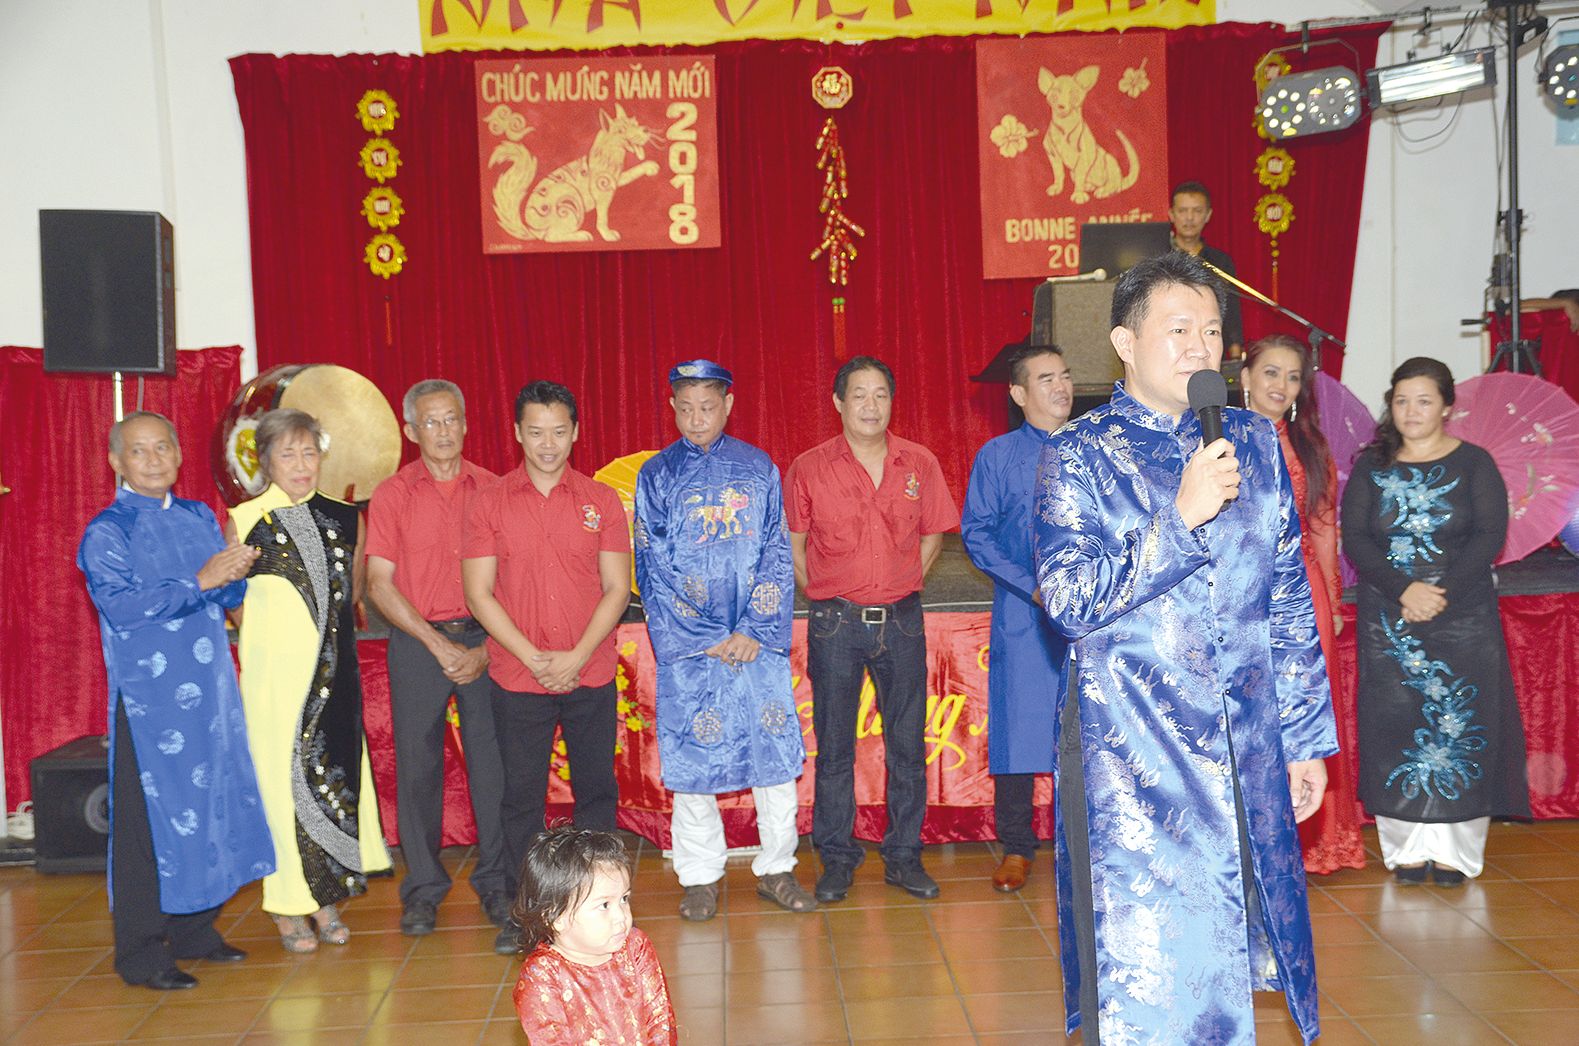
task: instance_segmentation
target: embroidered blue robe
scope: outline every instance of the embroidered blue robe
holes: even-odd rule
[[[638,477],[635,501],[635,567],[657,665],[657,723],[663,782],[670,791],[713,794],[785,783],[799,777],[806,756],[794,702],[789,660],[795,585],[778,469],[762,450],[723,434],[706,450],[682,438],[643,464]],[[703,652],[737,631],[761,643],[758,658],[734,667]]]
[[[973,564],[993,581],[994,591],[988,661],[988,767],[993,774],[1051,773],[1055,765],[1056,710],[1065,685],[1067,643],[1050,625],[1038,598],[1032,548],[1032,508],[1038,467],[1047,434],[1027,421],[1018,429],[987,442],[978,453],[972,469],[961,523],[962,540]]]
[[[155,499],[121,488],[114,502],[89,521],[78,551],[78,564],[100,618],[102,648],[109,680],[109,729],[113,753],[117,701],[123,702],[139,770],[157,862],[162,912],[175,914],[201,911],[223,904],[243,885],[274,871],[274,849],[264,815],[246,735],[239,689],[224,624],[224,609],[240,605],[247,583],[240,581],[204,592],[195,574],[225,544],[213,512],[203,503],[179,498]]]
[[[1307,1044],[1319,1033],[1314,959],[1304,874],[1287,779],[1287,763],[1330,756],[1337,748],[1330,696],[1301,551],[1295,502],[1272,423],[1246,410],[1225,411],[1224,433],[1234,444],[1242,479],[1239,494],[1216,518],[1193,531],[1185,527],[1174,503],[1185,463],[1200,443],[1200,425],[1188,411],[1177,421],[1130,398],[1119,382],[1112,400],[1050,436],[1042,458],[1035,517],[1035,552],[1042,603],[1053,622],[1071,641],[1074,660],[1068,696],[1078,704],[1091,868],[1101,1039],[1105,1046],[1133,1043],[1254,1043],[1253,990],[1281,990]],[[1059,919],[1070,1031],[1081,1021],[1066,828],[1060,816],[1057,832]],[[1254,883],[1244,882],[1236,792],[1242,800]],[[1248,926],[1246,886],[1254,887],[1263,919]]]

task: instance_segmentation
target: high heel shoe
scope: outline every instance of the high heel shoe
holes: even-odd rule
[[[317,928],[317,936],[323,943],[342,946],[348,943],[351,931],[341,919],[337,908],[331,905],[323,908],[313,915],[312,919]]]
[[[288,952],[294,954],[308,954],[316,951],[318,944],[317,938],[306,917],[274,915],[273,919],[279,932],[282,946]]]

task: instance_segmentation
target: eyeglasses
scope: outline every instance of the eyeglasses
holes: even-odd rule
[[[441,418],[427,418],[417,423],[420,427],[430,432],[442,429],[453,429],[458,427],[463,423],[463,419],[452,414]]]

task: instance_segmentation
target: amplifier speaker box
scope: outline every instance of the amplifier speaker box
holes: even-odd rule
[[[172,224],[155,212],[64,210],[39,211],[45,371],[52,372],[155,374],[176,374],[175,303]]]
[[[1072,374],[1077,394],[1106,396],[1111,392],[1113,382],[1123,377],[1123,369],[1109,339],[1111,303],[1115,281],[1046,281],[1036,288],[1033,301],[1032,338],[1034,344],[1056,344],[1062,349]]]
[[[86,735],[33,759],[29,765],[34,811],[35,870],[49,874],[105,871],[110,827],[107,737]]]

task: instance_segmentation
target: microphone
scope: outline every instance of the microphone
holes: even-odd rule
[[[1215,370],[1200,370],[1191,375],[1188,382],[1188,399],[1190,407],[1196,414],[1202,429],[1203,446],[1209,445],[1223,436],[1222,421],[1222,412],[1227,403],[1227,389],[1225,380],[1220,372]]]

